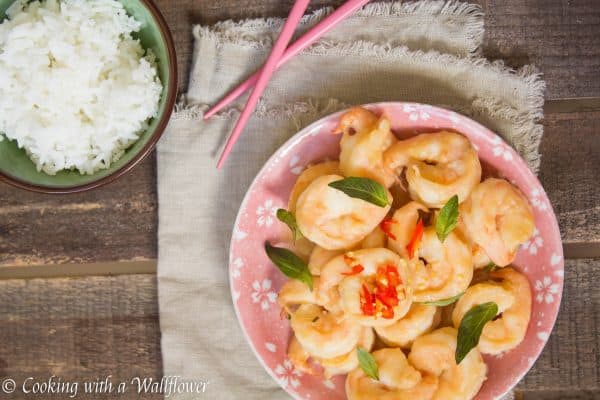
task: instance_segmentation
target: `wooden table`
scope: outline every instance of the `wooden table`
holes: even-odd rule
[[[162,374],[155,268],[156,264],[157,204],[154,155],[130,174],[106,187],[83,194],[61,197],[28,193],[0,183],[0,380],[10,376],[18,382],[30,376],[45,378],[55,375],[64,380],[79,381],[112,375],[113,381],[139,376],[159,378]],[[534,63],[544,74],[547,87],[540,178],[549,195],[559,220],[565,254],[565,290],[560,314],[550,340],[539,360],[518,387],[520,399],[600,399],[600,220],[600,8],[600,0],[479,0],[486,14],[485,56],[492,59],[503,58],[513,67]],[[292,0],[159,0],[158,3],[173,31],[178,50],[181,90],[185,90],[192,46],[191,28],[193,23],[210,24],[222,19],[286,15]],[[317,0],[311,6],[338,5],[341,1]],[[139,398],[132,393],[118,398]]]

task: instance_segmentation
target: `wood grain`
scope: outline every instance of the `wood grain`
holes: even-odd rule
[[[595,284],[600,278],[600,259],[582,259],[578,260],[567,260],[565,264],[565,283],[560,312],[549,341],[533,368],[518,386],[519,390],[574,391],[581,390],[600,391],[600,337],[598,333],[600,329],[600,291],[595,289]]]
[[[558,218],[562,238],[565,243],[600,243],[600,188],[598,184],[600,173],[600,132],[598,125],[600,118],[600,111],[593,112],[569,113],[556,113],[547,115],[544,121],[545,134],[543,138],[541,147],[542,161],[540,171],[540,179],[550,199]]]
[[[156,278],[151,275],[128,275],[130,276],[52,279],[10,280],[0,282],[0,379],[11,378],[21,385],[27,377],[33,377],[37,380],[46,380],[53,375],[65,381],[80,382],[105,378],[111,374],[113,383],[139,376],[156,379],[162,376],[157,303]],[[120,399],[132,399],[141,398],[132,392],[124,396],[114,396]],[[23,394],[16,391],[13,398],[24,398]],[[162,396],[143,396],[147,398],[162,399]],[[76,398],[99,398],[91,396],[87,397],[78,394]],[[56,394],[53,398],[68,398]]]
[[[80,194],[58,196],[33,193],[17,189],[0,183],[0,265],[20,266],[65,263],[82,263],[119,260],[140,261],[156,258],[157,209],[155,159],[153,154],[129,174],[103,188]]]
[[[600,96],[600,81],[597,77],[600,66],[600,7],[597,0],[548,1],[544,0],[476,0],[484,9],[486,31],[484,47],[484,53],[489,59],[506,59],[508,66],[519,67],[526,64],[534,64],[543,72],[547,83],[547,98],[579,97]],[[211,24],[220,20],[272,16],[286,16],[293,2],[288,0],[186,0],[156,0],[172,30],[177,46],[180,76],[180,87],[183,92],[186,88],[192,49],[191,25],[196,23]],[[341,4],[341,0],[331,1],[320,0],[311,2],[311,10],[325,5],[334,6]]]
[[[521,395],[516,397],[516,400],[598,400],[600,397],[600,391],[594,391],[591,390],[587,391],[530,391],[519,393]]]
[[[41,378],[54,374],[64,380],[88,379],[113,375],[113,380],[126,379],[135,376],[157,377],[161,375],[160,341],[155,278],[150,275],[128,275],[126,276],[20,280],[0,281],[0,355],[0,378],[9,377],[19,381],[29,376]],[[597,333],[600,328],[600,291],[590,289],[600,278],[600,260],[568,260],[566,267],[566,283],[561,311],[548,345],[532,369],[517,388],[525,393],[525,399],[535,399],[533,391],[576,391],[584,389],[592,393],[600,393],[600,338]],[[570,397],[574,400],[593,397]]]

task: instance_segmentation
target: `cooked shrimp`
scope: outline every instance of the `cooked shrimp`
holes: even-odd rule
[[[302,304],[306,304],[310,303],[319,304],[321,300],[317,298],[317,291],[311,291],[309,287],[304,283],[300,281],[291,279],[286,282],[279,291],[278,298],[278,302],[282,309],[288,313],[292,313],[292,307]],[[319,283],[318,277],[313,277],[313,284],[315,287]]]
[[[512,349],[519,345],[525,337],[531,314],[531,291],[529,283],[525,276],[511,268],[507,267],[489,274],[492,281],[476,284],[470,287],[456,304],[452,315],[454,325],[458,327],[466,312],[476,305],[492,301],[498,305],[500,317],[487,323],[484,327],[479,342],[479,348],[482,353],[489,354],[498,354]]]
[[[434,400],[470,400],[478,393],[486,377],[487,367],[477,348],[472,349],[458,366],[455,361],[455,353],[457,342],[457,330],[450,327],[445,327],[424,335],[416,339],[413,344],[408,359],[411,364],[420,371],[439,377],[439,386],[433,397]]]
[[[341,374],[345,374],[356,368],[359,364],[356,349],[351,350],[349,353],[333,358],[323,358],[313,357],[306,351],[302,347],[294,335],[288,347],[288,357],[294,364],[296,368],[303,372],[310,374],[316,374],[316,370],[311,360],[323,368],[323,373],[326,378]],[[361,337],[357,345],[370,351],[374,343],[375,337],[372,328],[364,327],[362,330]]]
[[[465,291],[468,287],[473,276],[473,264],[471,250],[457,232],[451,232],[442,243],[437,237],[434,226],[425,228],[418,253],[415,257],[416,261],[409,264],[412,271],[414,291],[414,300],[418,302],[427,302],[436,301],[453,297]],[[424,264],[421,259],[425,260]]]
[[[329,378],[335,375],[346,374],[358,367],[359,363],[356,350],[356,348],[346,354],[335,358],[324,359],[320,358],[316,358],[315,361],[319,363],[323,368],[325,377]],[[368,327],[364,327],[359,341],[358,346],[370,351],[373,346],[375,339],[375,335],[372,328]]]
[[[346,249],[328,250],[315,245],[308,261],[308,267],[312,275],[319,276],[321,269],[325,264],[338,255],[343,254],[353,249]],[[385,247],[387,243],[387,235],[378,227],[377,227],[353,248],[363,248],[363,249],[379,247]]]
[[[387,348],[373,352],[372,355],[378,365],[379,377],[378,381],[366,376],[360,367],[348,374],[345,387],[348,400],[431,400],[438,387],[438,379],[435,375],[421,373],[410,364],[400,348]]]
[[[338,175],[326,175],[315,179],[301,194],[296,205],[296,220],[301,231],[309,240],[326,249],[332,250],[336,249],[351,248],[367,236],[377,226],[387,213],[391,206],[380,207],[360,199],[350,197],[341,191],[331,187],[327,184],[344,178]]]
[[[374,230],[365,237],[360,243],[360,247],[363,249],[382,247],[386,247],[387,241],[387,237],[384,231],[378,226]]]
[[[441,310],[434,306],[413,303],[408,313],[401,319],[392,325],[384,327],[377,327],[375,329],[379,337],[386,345],[394,347],[409,348],[414,340],[418,337],[436,328],[440,321],[441,315]]]
[[[327,161],[329,162],[324,162],[307,167],[298,177],[292,189],[288,202],[288,210],[293,213],[295,212],[297,200],[301,194],[308,186],[312,181],[321,176],[333,174],[340,174],[339,166],[339,162],[335,161]]]
[[[445,131],[434,133],[422,134],[415,137],[399,141],[392,145],[384,154],[384,163],[390,168],[400,173],[405,168],[410,195],[416,200],[431,208],[441,208],[453,195],[458,195],[460,202],[464,201],[481,179],[481,167],[477,153],[467,138],[459,134]]]
[[[534,229],[534,218],[531,207],[526,199],[518,189],[503,179],[490,178],[477,185],[469,197],[460,207],[460,216],[466,232],[470,239],[483,249],[494,263],[499,266],[506,266],[512,262],[520,245],[527,241],[532,236]]]
[[[323,308],[315,304],[302,304],[291,315],[290,323],[296,337],[302,346],[311,356],[325,358],[334,358],[345,354],[355,348],[361,336],[363,328],[347,319],[340,319],[335,316]]]
[[[356,106],[341,116],[340,123],[333,133],[342,133],[340,159],[340,170],[344,176],[354,176],[370,178],[387,187],[391,186],[396,178],[394,172],[383,163],[383,152],[396,141],[390,127],[390,121],[384,117],[379,118],[370,111]]]
[[[311,356],[301,345],[295,336],[292,336],[288,348],[287,355],[290,360],[294,365],[296,369],[304,373],[311,374],[311,375],[316,374],[316,370],[310,362]]]
[[[419,211],[428,212],[427,208],[418,202],[412,201],[395,211],[389,225],[391,235],[388,239],[388,247],[406,259],[409,259],[407,247],[411,240],[419,217]]]
[[[383,248],[374,248],[354,251],[335,257],[322,268],[319,285],[316,289],[325,303],[325,307],[334,311],[341,310],[348,318],[365,326],[381,326],[390,325],[405,315],[408,311],[412,302],[412,288],[408,283],[408,270],[406,261],[390,250]],[[390,292],[384,292],[383,287],[387,288]]]

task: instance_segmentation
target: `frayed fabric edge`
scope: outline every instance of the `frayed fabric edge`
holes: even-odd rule
[[[454,17],[464,19],[464,26],[468,42],[467,51],[472,54],[479,54],[483,40],[484,28],[483,11],[479,5],[453,0],[424,0],[413,2],[384,2],[370,3],[354,13],[350,18],[357,17],[416,15],[450,15]],[[262,50],[270,48],[273,43],[273,36],[266,33],[258,34],[252,31],[279,31],[285,19],[279,18],[254,18],[236,22],[231,20],[221,21],[211,26],[194,25],[193,34],[196,40],[203,38],[211,38],[218,43],[226,42]],[[303,17],[299,25],[306,28],[314,25],[333,12],[333,7],[325,7]]]

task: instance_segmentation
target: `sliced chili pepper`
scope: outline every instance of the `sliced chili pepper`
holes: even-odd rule
[[[380,226],[381,230],[390,238],[393,240],[396,240],[396,236],[392,233],[391,228],[392,230],[392,225],[396,223],[396,221],[390,218],[381,221]]]
[[[394,287],[381,286],[377,286],[375,293],[375,297],[385,304],[386,306],[393,307],[399,304],[398,294],[396,288]]]
[[[370,292],[367,286],[364,283],[362,286],[362,291],[360,296],[361,308],[364,315],[371,316],[375,315],[375,310],[373,302],[373,297]]]
[[[411,239],[409,243],[406,247],[408,254],[410,259],[412,259],[423,235],[424,231],[424,225],[422,219],[419,219],[417,223]]]
[[[394,265],[388,264],[386,267],[386,275],[388,280],[388,284],[391,286],[395,287],[401,284],[403,282],[402,281],[399,275],[398,269]]]
[[[382,310],[381,315],[382,313],[383,318],[387,319],[391,319],[394,318],[394,311],[392,307],[391,307],[385,306],[387,307],[383,307]]]
[[[342,275],[349,276],[355,275],[361,273],[364,269],[364,268],[361,264],[357,264],[352,267],[351,271],[347,272],[342,272]]]

